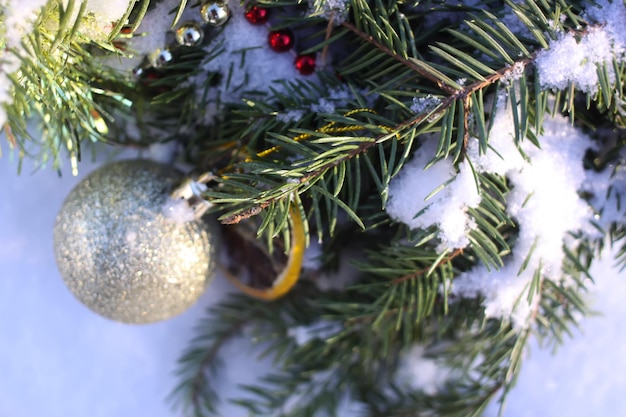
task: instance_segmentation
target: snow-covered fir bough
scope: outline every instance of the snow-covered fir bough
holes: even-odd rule
[[[139,146],[175,142],[178,162],[199,172],[212,172],[212,181],[202,192],[223,223],[225,265],[231,257],[252,286],[269,287],[291,266],[295,247],[309,246],[296,287],[274,302],[265,290],[232,296],[210,310],[180,362],[179,384],[171,396],[189,415],[208,416],[217,413],[222,345],[235,335],[246,334],[276,359],[276,370],[248,388],[246,398],[232,399],[253,415],[276,416],[347,415],[346,406],[370,416],[479,416],[491,400],[503,399],[518,375],[529,336],[559,342],[588,310],[584,294],[593,279],[587,270],[605,242],[619,242],[626,233],[621,198],[624,188],[626,9],[622,1],[431,1],[353,0],[189,2],[177,0],[89,1],[8,1],[0,2],[0,123],[7,141],[18,152],[60,169],[60,155],[69,154],[75,171],[87,141]],[[302,237],[293,232],[301,221]],[[357,270],[345,273],[347,261]]]

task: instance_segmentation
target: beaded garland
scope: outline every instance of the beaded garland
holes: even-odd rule
[[[226,24],[230,16],[230,11],[226,2],[220,1],[204,2],[200,7],[200,16],[204,24],[192,20],[183,22],[174,32],[176,44],[181,47],[198,47],[205,41],[207,29],[211,27],[218,27]],[[155,69],[163,69],[177,60],[172,47],[166,46],[147,55],[143,63],[132,71],[136,78],[155,76],[148,70]],[[269,48],[278,53],[290,52],[295,44],[295,35],[289,28],[269,31],[267,40]],[[295,54],[294,66],[301,75],[310,75],[314,73],[316,68],[316,60],[314,54]],[[263,8],[258,6],[251,6],[245,13],[246,20],[252,25],[267,25],[270,17],[270,9]]]

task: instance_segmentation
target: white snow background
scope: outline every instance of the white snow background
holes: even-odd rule
[[[26,159],[21,176],[17,176],[17,160],[7,149],[5,138],[0,137],[3,155],[0,159],[0,176],[3,180],[0,189],[0,417],[133,417],[137,416],[170,417],[179,416],[164,399],[178,381],[173,374],[177,358],[193,335],[193,328],[207,307],[221,299],[232,287],[219,275],[198,303],[187,312],[171,320],[151,325],[127,325],[113,322],[96,315],[76,301],[62,282],[55,264],[52,246],[52,230],[56,214],[66,196],[79,179],[102,163],[107,158],[102,151],[96,163],[90,162],[88,156],[80,166],[80,177],[73,177],[67,172],[61,177],[49,168],[33,172],[33,164]],[[605,259],[593,268],[596,284],[591,295],[601,316],[583,319],[582,332],[566,342],[555,355],[531,343],[532,350],[522,369],[518,384],[509,396],[504,417],[596,417],[626,415],[626,402],[623,394],[626,389],[626,304],[622,301],[626,293],[626,281],[612,266],[614,262],[607,251]],[[234,395],[238,383],[249,382],[269,368],[269,363],[256,360],[255,350],[245,339],[239,338],[226,345],[223,352],[227,365],[215,383],[222,395]],[[245,412],[224,402],[221,413],[225,417],[244,417]],[[486,412],[487,417],[497,416],[495,405]],[[342,417],[356,417],[356,414],[345,412]]]
[[[173,373],[177,359],[194,333],[193,328],[205,309],[222,298],[232,288],[219,276],[195,307],[177,318],[157,324],[138,326],[120,324],[101,318],[77,302],[64,285],[56,269],[52,247],[52,230],[56,214],[67,194],[80,178],[105,161],[107,157],[101,151],[95,164],[85,155],[78,177],[72,177],[68,166],[62,178],[48,168],[36,173],[28,159],[19,178],[15,158],[8,150],[5,139],[0,135],[0,175],[4,180],[0,189],[0,417],[84,417],[179,416],[164,399],[177,382]],[[614,262],[608,252],[604,261],[596,265],[592,272],[597,281],[590,296],[595,302],[594,307],[604,316],[585,319],[581,322],[582,332],[566,342],[555,355],[531,342],[531,352],[523,367],[517,386],[510,394],[504,417],[583,417],[626,416],[626,401],[622,398],[626,388],[626,304],[622,299],[626,293],[626,282],[612,266]],[[594,31],[579,44],[573,45],[567,34],[551,45],[551,52],[538,61],[543,80],[557,87],[563,79],[548,77],[553,74],[579,80],[590,71],[567,73],[560,68],[577,66],[561,58],[575,52],[587,57],[591,50],[594,64],[614,55],[623,56],[626,43],[622,28],[626,10],[620,0],[595,11],[597,21],[606,21],[604,29]],[[237,383],[250,382],[270,366],[267,362],[255,360],[255,350],[241,337],[225,346],[223,357],[228,364],[215,383],[223,397],[235,395]],[[43,0],[28,0],[24,3],[10,0],[13,10],[6,16],[9,40],[19,42],[27,10],[40,4]],[[436,383],[443,372],[425,361],[415,360],[412,367],[425,387]],[[220,412],[223,417],[244,417],[243,411],[225,403]],[[6,80],[0,76],[0,103],[9,100]],[[498,408],[494,405],[486,412],[487,417],[495,416]],[[357,417],[357,412],[340,412],[341,417]],[[591,78],[585,85],[592,91],[597,81]],[[5,62],[4,70],[9,71],[16,62]],[[120,9],[123,0],[111,9]]]
[[[61,178],[51,168],[35,171],[31,160],[25,159],[21,175],[17,175],[16,155],[9,152],[4,135],[0,135],[0,176],[2,183],[0,190],[0,417],[84,417],[179,416],[165,399],[178,381],[173,375],[178,357],[194,334],[193,328],[204,314],[204,310],[221,299],[232,288],[223,277],[218,276],[198,303],[185,313],[168,321],[147,325],[126,325],[103,318],[92,312],[77,301],[65,286],[56,268],[53,250],[52,231],[56,215],[68,193],[79,180],[111,157],[111,152],[100,152],[94,164],[88,155],[79,166],[80,176],[72,177],[68,161]],[[258,361],[250,344],[243,340],[235,339],[224,347],[225,360],[234,365],[220,373],[220,380],[215,384],[222,395],[231,396],[237,383],[251,383],[255,375],[269,367],[267,361]],[[221,415],[237,417],[242,410],[225,403]],[[134,156],[125,152],[125,159]]]

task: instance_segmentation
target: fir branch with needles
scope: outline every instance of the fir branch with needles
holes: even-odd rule
[[[327,194],[313,185],[337,168],[350,173],[350,161],[370,152],[371,148],[386,148],[389,144],[413,147],[413,138],[433,129],[432,120],[438,118],[440,134],[437,158],[445,158],[452,153],[455,161],[463,160],[470,135],[478,138],[481,150],[486,151],[489,122],[485,117],[485,91],[507,79],[516,71],[529,71],[536,56],[509,30],[501,24],[493,14],[485,11],[483,17],[471,15],[473,23],[467,23],[474,32],[472,37],[455,30],[450,31],[458,46],[452,46],[439,42],[437,47],[431,47],[437,59],[447,61],[447,66],[424,60],[416,50],[400,49],[412,44],[398,39],[396,27],[411,28],[407,17],[399,11],[399,3],[387,8],[372,9],[364,2],[355,2],[353,10],[357,23],[343,22],[342,26],[358,38],[374,47],[375,59],[393,58],[401,64],[397,70],[401,75],[396,78],[387,71],[380,72],[386,88],[396,81],[406,85],[406,70],[420,83],[413,89],[429,91],[429,87],[421,86],[422,78],[439,88],[439,103],[416,116],[399,121],[379,115],[366,114],[366,121],[337,114],[324,116],[323,124],[336,123],[352,127],[358,127],[369,135],[348,137],[325,134],[319,130],[291,130],[311,138],[300,144],[287,136],[271,132],[265,143],[296,155],[311,155],[287,167],[265,159],[247,160],[234,166],[247,174],[229,175],[218,192],[206,194],[218,204],[244,202],[243,206],[223,216],[230,219],[239,212],[248,212],[256,206],[266,206],[269,202],[286,198],[294,192],[311,189]],[[534,90],[527,89],[529,81],[524,74],[505,89],[517,106],[516,90],[520,90],[523,102],[533,101],[537,103],[533,109],[521,107],[517,119],[516,138],[518,142],[527,136],[536,143],[535,132],[541,132],[541,122],[546,109],[546,93],[537,87],[538,79],[533,73]],[[537,19],[543,24],[544,33],[538,34],[538,23],[526,19],[529,29],[538,36],[537,45],[547,43],[546,33],[554,33],[567,27],[553,28],[549,26],[549,18],[542,13]],[[329,203],[344,210],[358,223],[363,223],[354,211],[354,207],[346,205],[342,199],[330,199]],[[488,54],[492,59],[489,65],[479,61],[463,50],[478,50]],[[251,194],[240,195],[236,200],[229,189],[242,190],[243,183],[257,184]],[[368,55],[357,49],[361,59],[347,59],[351,66],[361,67],[365,58],[370,65],[374,65]],[[509,4],[517,14],[529,13],[528,6]],[[384,196],[391,175],[379,182],[379,190]],[[396,15],[397,23],[374,23],[389,15]],[[462,86],[451,80],[454,76],[475,82]],[[257,112],[263,108],[257,100],[247,102]],[[267,115],[244,113],[247,117],[272,119]],[[291,183],[270,180],[270,176],[289,178]],[[384,97],[388,107],[397,105],[387,93]],[[344,184],[339,184],[331,193],[336,196]],[[405,158],[401,158],[392,173],[400,169]],[[528,97],[533,91],[538,92],[536,98]],[[350,66],[339,70],[351,73]],[[388,10],[381,15],[372,10]],[[500,32],[492,30],[492,24],[500,28]],[[361,26],[372,31],[373,35],[364,31]],[[512,56],[522,56],[520,60],[512,60]],[[367,77],[372,82],[376,81],[376,77]],[[551,15],[561,12],[558,7]],[[265,130],[256,129],[255,135]],[[389,69],[395,66],[384,63]],[[580,24],[579,19],[570,24]],[[410,83],[403,91],[411,89]],[[406,148],[399,150],[406,155]]]
[[[613,164],[615,177],[623,167],[626,63],[622,54],[597,65],[597,90],[569,81],[557,89],[544,82],[539,64],[543,54],[566,35],[578,42],[601,27],[586,20],[586,1],[478,1],[472,8],[434,0],[415,4],[392,0],[350,0],[341,14],[323,1],[315,1],[309,13],[291,13],[282,24],[308,28],[322,41],[305,51],[334,56],[334,71],[319,70],[315,80],[284,81],[265,92],[244,91],[241,102],[227,103],[210,93],[215,86],[229,86],[227,73],[202,73],[201,67],[225,53],[226,44],[180,50],[179,59],[154,79],[137,83],[99,62],[98,53],[123,54],[115,44],[124,27],[134,32],[154,1],[133,1],[108,38],[90,43],[80,31],[85,2],[51,2],[25,42],[27,53],[9,49],[23,60],[20,70],[12,75],[14,102],[6,106],[9,122],[3,128],[11,144],[25,153],[31,150],[26,119],[38,118],[43,128],[40,161],[58,163],[61,154],[68,151],[75,165],[80,158],[81,142],[149,143],[155,139],[180,141],[185,159],[196,169],[214,172],[215,180],[204,194],[227,227],[254,221],[256,236],[273,250],[289,251],[289,212],[294,205],[304,215],[306,240],[316,236],[325,260],[315,273],[304,273],[300,283],[284,298],[270,303],[241,296],[230,297],[208,312],[179,362],[179,384],[171,395],[186,414],[204,417],[219,415],[218,381],[225,343],[239,336],[255,339],[276,362],[275,371],[246,386],[246,398],[230,399],[252,414],[284,416],[338,415],[342,401],[358,402],[369,416],[479,416],[491,400],[504,401],[518,374],[528,339],[538,336],[546,344],[558,344],[576,327],[579,317],[590,313],[583,296],[591,280],[589,268],[602,245],[601,240],[573,230],[562,243],[563,264],[552,270],[543,267],[537,236],[524,255],[516,253],[528,223],[512,214],[511,198],[521,187],[512,180],[520,173],[492,173],[478,168],[479,158],[498,151],[492,143],[499,110],[506,108],[512,120],[511,140],[521,160],[531,159],[524,150],[541,149],[548,116],[565,115],[587,133],[599,126],[612,137],[589,134],[597,147],[583,157],[587,169],[600,172]],[[390,215],[390,187],[403,170],[434,144],[423,171],[449,162],[449,177],[425,197],[428,204],[450,188],[462,171],[470,174],[480,202],[462,207],[467,245],[447,246],[438,222],[414,228]],[[477,267],[496,273],[522,258],[512,275],[531,275],[515,299],[507,317],[486,312],[486,290],[458,294],[453,287]],[[425,350],[427,359],[442,364],[449,378],[434,391],[399,384],[398,377],[404,355],[417,345]],[[316,276],[331,272],[343,250],[355,251],[356,282],[325,291],[316,286]],[[616,221],[607,226],[596,223],[598,233],[616,243],[626,237],[624,222]],[[584,201],[605,198],[622,210],[619,192],[610,188],[604,197],[579,192]],[[297,10],[298,0],[260,0],[256,5]],[[187,7],[197,7],[182,0],[171,11],[174,26]],[[307,340],[294,340],[293,328],[310,329]],[[219,108],[216,120],[205,120],[204,108]],[[519,323],[512,313],[519,305],[529,312]],[[127,124],[139,126],[139,139],[131,137]],[[271,242],[282,236],[284,245],[274,250]],[[626,245],[617,257],[626,265]],[[520,23],[516,29],[507,24],[513,16]],[[531,192],[519,206],[533,203]],[[414,218],[422,216],[431,206],[425,206]]]
[[[43,163],[51,159],[53,166],[58,167],[60,156],[66,152],[70,153],[74,172],[80,156],[80,141],[107,141],[109,114],[97,102],[100,96],[108,95],[121,108],[126,107],[122,95],[104,91],[93,84],[94,79],[115,79],[118,75],[102,70],[87,44],[93,42],[80,31],[88,17],[84,16],[86,3],[71,0],[65,5],[55,1],[48,3],[42,10],[34,26],[34,31],[23,39],[22,51],[12,47],[7,49],[7,53],[15,55],[21,62],[20,70],[8,76],[13,85],[13,103],[5,106],[8,120],[3,129],[11,139],[12,145],[18,148],[21,156],[34,152],[35,158]],[[27,128],[27,123],[33,119],[40,123],[44,135],[41,141],[41,149],[35,149],[27,143],[35,141]],[[114,45],[105,39],[94,41],[95,46],[110,52],[116,51]]]
[[[517,223],[507,215],[506,204],[511,187],[506,178],[476,173],[482,204],[469,212],[477,228],[470,233],[470,245],[462,250],[442,251],[433,243],[437,230],[409,231],[380,214],[386,205],[389,184],[423,140],[438,140],[433,162],[450,157],[458,164],[466,159],[469,140],[478,140],[480,150],[487,153],[495,108],[489,108],[488,99],[502,90],[514,110],[514,141],[541,144],[539,139],[546,114],[563,111],[577,117],[579,110],[573,105],[581,94],[573,87],[559,93],[543,89],[534,64],[540,52],[563,31],[583,33],[588,30],[577,5],[505,2],[502,6],[519,16],[533,38],[521,38],[506,27],[496,13],[473,11],[461,26],[451,26],[433,43],[433,37],[411,38],[416,22],[428,15],[427,11],[410,13],[401,3],[351,1],[351,16],[329,35],[352,46],[353,52],[338,68],[353,98],[332,113],[306,113],[306,117],[286,122],[276,116],[285,109],[305,108],[320,98],[320,91],[301,83],[285,85],[289,94],[277,93],[265,99],[251,98],[231,108],[229,121],[216,136],[233,138],[229,146],[216,142],[228,166],[217,186],[205,195],[226,211],[221,217],[230,224],[260,214],[273,235],[279,234],[288,205],[300,204],[320,241],[329,241],[336,232],[338,211],[345,211],[363,235],[375,235],[387,243],[369,248],[357,284],[340,292],[312,293],[315,316],[337,327],[335,333],[291,349],[282,362],[282,369],[247,389],[257,397],[236,402],[253,413],[268,415],[310,415],[323,410],[333,415],[342,399],[336,392],[341,385],[353,400],[366,404],[369,415],[421,415],[419,409],[447,416],[480,415],[490,400],[500,395],[502,402],[519,372],[524,347],[530,335],[541,334],[548,340],[558,341],[575,326],[578,314],[589,314],[581,297],[594,243],[584,244],[575,250],[563,248],[568,257],[564,272],[576,278],[574,286],[545,276],[539,270],[515,303],[533,303],[534,308],[526,327],[521,331],[512,327],[510,321],[489,319],[480,310],[481,299],[458,299],[446,291],[458,276],[478,263],[499,270],[507,261],[519,232]],[[394,360],[415,343],[424,343],[461,376],[434,396],[393,386]],[[601,92],[586,97],[612,114],[618,114],[614,100]],[[431,105],[414,115],[405,103],[407,98],[429,98]],[[601,70],[600,83],[621,93],[621,64],[615,63],[619,86]],[[370,106],[359,91],[366,87],[369,95],[378,96]],[[324,91],[343,86],[326,78]],[[324,128],[329,125],[342,127],[341,135]],[[281,347],[287,343],[288,334],[282,333]],[[288,294],[287,298],[296,301],[302,295]],[[344,360],[344,368],[333,367]]]

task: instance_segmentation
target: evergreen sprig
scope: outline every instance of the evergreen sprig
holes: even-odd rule
[[[101,39],[90,39],[92,19],[86,12],[87,2],[78,0],[52,0],[42,9],[31,33],[23,38],[21,49],[7,48],[7,53],[15,55],[21,62],[18,72],[7,74],[12,84],[12,103],[5,104],[8,121],[2,128],[12,147],[18,149],[21,157],[27,155],[43,164],[51,162],[54,168],[59,168],[62,155],[69,154],[74,175],[81,157],[81,142],[125,143],[142,144],[149,138],[159,137],[163,141],[181,138],[181,133],[193,126],[200,113],[191,90],[199,87],[185,86],[186,81],[196,72],[202,59],[220,54],[220,48],[209,54],[200,48],[173,48],[178,60],[164,72],[156,74],[157,80],[140,83],[132,77],[108,66],[103,57],[110,54],[119,59],[132,55],[133,51],[125,51],[125,38],[132,37],[154,1],[146,0],[131,1],[125,14],[114,25],[108,36]],[[33,121],[43,136],[37,138],[28,127]],[[129,135],[130,130],[139,130],[139,137]],[[204,88],[208,88],[212,79],[208,76]],[[0,46],[4,45],[4,39],[0,36]]]
[[[497,96],[505,97],[512,112],[516,145],[528,140],[538,148],[546,114],[565,113],[587,130],[601,123],[608,129],[624,128],[626,64],[618,59],[597,68],[599,87],[595,93],[581,93],[573,83],[563,90],[544,89],[534,64],[539,54],[564,32],[582,36],[593,28],[582,17],[584,1],[481,1],[473,7],[452,6],[441,0],[413,4],[392,0],[350,0],[346,20],[322,20],[323,2],[315,2],[313,15],[291,15],[288,24],[313,28],[323,23],[324,40],[308,51],[343,51],[345,58],[336,64],[338,75],[319,72],[319,82],[289,81],[265,95],[245,91],[241,103],[223,103],[207,92],[217,83],[229,83],[223,73],[205,76],[201,85],[186,82],[198,73],[198,66],[223,52],[222,45],[186,50],[175,64],[150,83],[138,83],[104,67],[80,35],[81,7],[76,1],[53,3],[42,16],[54,15],[58,24],[53,31],[40,21],[26,42],[20,71],[12,76],[15,101],[7,109],[10,121],[3,131],[25,153],[32,138],[25,127],[28,116],[41,119],[45,136],[41,149],[57,163],[61,152],[69,151],[74,161],[79,160],[81,140],[127,142],[121,115],[133,111],[128,123],[137,123],[146,138],[159,129],[161,139],[181,139],[188,159],[196,168],[215,172],[215,183],[205,194],[224,223],[234,224],[259,215],[258,238],[285,236],[285,251],[288,247],[288,213],[292,204],[305,214],[306,231],[322,242],[325,269],[331,269],[344,247],[359,251],[357,283],[325,292],[306,279],[282,300],[269,303],[234,295],[210,310],[197,329],[197,335],[179,361],[180,384],[171,395],[188,414],[203,417],[218,415],[218,380],[224,343],[238,335],[251,334],[278,363],[275,371],[244,389],[253,397],[232,400],[254,415],[296,416],[337,415],[341,402],[358,401],[369,416],[479,416],[492,399],[503,400],[517,377],[528,338],[538,336],[548,343],[557,343],[575,327],[580,316],[589,313],[582,295],[590,278],[589,267],[601,244],[580,235],[564,248],[563,276],[548,276],[538,267],[516,303],[528,303],[532,312],[525,324],[486,317],[480,296],[460,299],[448,291],[457,277],[479,264],[496,271],[509,261],[520,227],[505,209],[512,185],[504,176],[473,172],[482,203],[467,211],[475,226],[468,236],[470,243],[465,249],[440,248],[435,227],[414,231],[391,220],[385,211],[391,181],[425,141],[437,142],[431,165],[445,158],[472,166],[467,145],[475,140],[481,153],[489,152]],[[417,343],[449,370],[450,380],[435,394],[402,386],[397,380],[399,358]],[[113,42],[124,26],[134,31],[153,1],[132,1],[128,12],[114,27],[111,38],[95,47],[117,53]],[[625,140],[619,138],[585,163],[597,170],[615,160]],[[340,89],[346,95],[327,113],[309,111],[314,105]],[[293,340],[292,328],[313,325],[325,328],[304,341]],[[526,27],[523,35],[508,28],[503,17],[512,12]],[[606,232],[614,242],[626,236],[624,224],[612,224]],[[214,104],[222,110],[214,124],[204,120],[202,110]],[[260,0],[258,4],[274,7],[297,7],[297,0]],[[181,0],[171,13],[175,25],[188,1]],[[447,14],[449,18],[431,26],[428,21],[435,12]],[[412,99],[428,103],[418,113],[410,109]],[[288,111],[299,111],[302,117],[289,117]],[[619,258],[626,265],[625,248]]]
[[[17,73],[7,74],[12,84],[13,103],[5,105],[8,121],[2,128],[13,147],[18,148],[21,156],[30,155],[45,164],[50,158],[54,167],[58,167],[61,155],[69,152],[74,172],[81,155],[81,142],[85,140],[90,142],[107,141],[108,125],[111,121],[111,115],[99,103],[99,98],[105,96],[120,108],[125,109],[128,103],[122,94],[104,90],[95,85],[100,79],[117,79],[117,74],[105,70],[94,57],[87,38],[81,32],[81,23],[88,19],[85,15],[86,2],[71,0],[65,3],[54,1],[48,3],[43,9],[34,25],[34,31],[22,40],[22,49],[8,48],[6,52],[15,55],[22,63]],[[28,129],[28,123],[33,120],[39,123],[42,137],[37,139]],[[112,43],[100,40],[92,43],[98,48],[115,53],[116,49]],[[38,148],[32,147],[31,142],[38,143]]]
[[[488,149],[487,138],[490,127],[484,97],[499,84],[510,79],[514,71],[531,67],[535,55],[532,51],[537,45],[527,45],[501,23],[492,13],[483,12],[483,16],[471,15],[467,23],[471,31],[450,30],[452,43],[437,42],[437,46],[427,45],[434,54],[428,59],[414,47],[414,43],[399,35],[411,27],[406,14],[399,11],[400,4],[394,3],[385,6],[356,1],[351,4],[355,23],[345,21],[341,25],[352,34],[352,41],[360,44],[346,61],[351,66],[339,68],[341,73],[351,74],[359,71],[359,78],[368,80],[371,95],[377,93],[376,82],[384,92],[375,108],[385,108],[379,114],[363,114],[367,120],[344,116],[338,112],[332,115],[320,115],[315,129],[291,128],[292,134],[307,135],[310,139],[299,142],[281,132],[257,129],[268,125],[248,122],[252,120],[275,120],[271,110],[264,113],[259,99],[246,102],[254,112],[240,111],[237,115],[246,116],[247,129],[239,134],[247,139],[253,125],[256,132],[249,143],[256,145],[259,132],[268,132],[264,144],[279,148],[284,152],[276,158],[248,158],[234,166],[238,172],[227,177],[218,191],[206,194],[216,202],[242,206],[222,216],[227,217],[250,211],[252,207],[287,198],[295,193],[311,196],[315,208],[323,206],[320,197],[327,198],[333,213],[341,209],[360,225],[364,224],[356,212],[354,203],[362,187],[341,181],[330,188],[325,180],[320,188],[314,185],[329,175],[335,180],[348,178],[348,173],[354,173],[351,178],[361,178],[363,162],[384,199],[380,207],[384,209],[389,181],[399,171],[415,143],[413,139],[429,131],[439,131],[437,158],[445,158],[452,155],[456,161],[463,159],[469,139],[476,136],[484,153]],[[536,132],[540,132],[550,92],[542,91],[537,75],[531,72],[529,80],[524,72],[505,87],[513,107],[517,142],[527,137],[536,143]],[[439,102],[420,114],[410,116],[400,100],[408,96],[419,97],[421,90]],[[325,133],[319,127],[329,124],[354,127],[357,135],[343,136]],[[541,9],[537,8],[545,32],[554,33],[557,29],[552,27]],[[485,63],[470,55],[478,52],[487,53],[492,59]],[[375,158],[361,156],[379,153],[383,165],[373,162]],[[289,154],[298,156],[297,164],[287,163]],[[539,23],[526,19],[527,24],[536,31]],[[281,103],[279,97],[272,97],[269,102]],[[361,68],[371,68],[373,72],[363,74]],[[519,13],[529,13],[513,3]],[[464,79],[463,87],[452,79]],[[241,183],[254,184],[253,188],[247,188]],[[345,198],[336,198],[343,190]],[[359,85],[349,87],[355,92]],[[367,135],[357,136],[362,130]]]
[[[506,263],[518,233],[518,225],[505,212],[510,185],[506,178],[475,173],[482,204],[468,212],[477,226],[470,234],[471,244],[463,250],[446,251],[436,248],[436,229],[411,231],[392,223],[382,211],[387,203],[389,183],[423,140],[437,140],[437,151],[432,161],[451,157],[456,163],[467,159],[468,141],[478,140],[480,152],[487,152],[495,105],[494,94],[505,93],[514,118],[516,143],[528,140],[539,147],[544,115],[565,112],[578,119],[585,116],[576,104],[581,96],[574,84],[563,91],[544,91],[533,64],[538,54],[563,32],[585,33],[589,25],[580,17],[581,7],[576,3],[534,1],[493,3],[489,10],[437,7],[465,14],[465,20],[417,37],[415,28],[434,10],[427,7],[410,9],[400,2],[355,0],[350,3],[351,16],[331,33],[332,39],[353,52],[337,68],[347,84],[323,77],[322,88],[301,81],[283,85],[286,91],[263,98],[250,98],[227,109],[228,123],[216,126],[216,136],[233,139],[214,143],[228,169],[207,197],[224,209],[222,219],[233,222],[260,213],[272,236],[280,233],[289,204],[299,204],[307,215],[310,230],[323,242],[333,242],[339,232],[373,237],[379,244],[369,246],[358,266],[361,272],[358,283],[339,292],[321,293],[308,288],[305,298],[297,291],[286,297],[292,302],[313,307],[309,322],[323,320],[333,331],[296,347],[284,327],[275,333],[282,357],[278,370],[247,389],[255,398],[235,401],[253,414],[289,416],[336,415],[340,403],[347,399],[362,403],[370,416],[416,416],[424,413],[445,416],[478,416],[497,395],[502,402],[519,372],[526,343],[530,336],[539,335],[551,344],[561,341],[575,327],[579,316],[589,313],[581,295],[597,243],[580,239],[577,248],[566,248],[565,277],[546,277],[539,268],[516,303],[532,303],[532,315],[521,330],[508,321],[485,318],[478,299],[456,299],[446,291],[457,276],[480,263],[496,270]],[[396,359],[417,342],[428,347],[428,354],[445,362],[455,377],[437,394],[428,394],[395,385]],[[611,120],[621,113],[612,91],[622,96],[623,63],[613,62],[617,80],[609,79],[607,70],[599,67],[600,90],[585,97]],[[352,99],[332,114],[310,113],[289,123],[276,117],[287,109],[307,108],[327,91],[341,86],[352,92]],[[512,32],[500,19],[504,11],[515,13],[525,25],[531,37]],[[415,98],[429,99],[429,107],[415,115],[406,101]],[[336,221],[342,210],[354,227]],[[328,125],[345,127],[341,134],[324,129]],[[212,144],[206,144],[207,153],[212,153]]]

